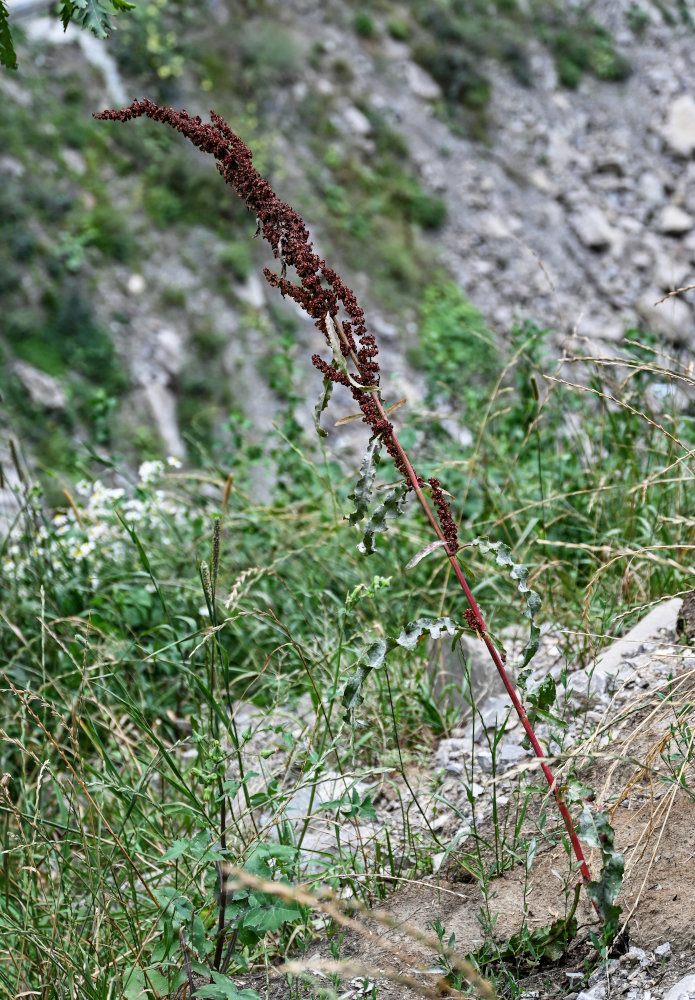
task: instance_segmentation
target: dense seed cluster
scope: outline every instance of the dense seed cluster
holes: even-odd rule
[[[485,626],[479,614],[470,608],[467,608],[462,614],[467,626],[473,631],[481,635],[485,632]]]
[[[349,388],[373,434],[380,436],[397,469],[411,486],[410,474],[394,435],[393,427],[381,410],[374,392],[361,388],[379,386],[380,371],[377,359],[378,350],[374,336],[367,331],[364,314],[353,292],[333,269],[315,253],[302,217],[278,197],[252,164],[252,153],[245,144],[213,110],[210,123],[204,123],[199,116],[191,117],[187,111],[162,107],[146,99],[133,103],[125,109],[104,111],[93,116],[99,119],[125,121],[144,116],[169,125],[187,137],[198,148],[213,155],[218,162],[217,168],[226,182],[232,186],[257,217],[258,231],[271,246],[274,256],[281,261],[281,273],[277,274],[266,268],[264,274],[269,284],[294,300],[314,321],[330,345],[325,316],[332,316],[339,334],[339,345],[342,355],[356,361],[357,371],[351,380],[338,365],[324,360],[318,354],[312,355],[312,364],[327,378]],[[449,550],[453,553],[458,546],[456,528],[438,482],[431,479],[432,492]],[[287,267],[294,268],[299,284],[287,279]],[[340,323],[338,316],[341,304],[348,317]],[[423,480],[417,476],[418,485],[423,485]]]
[[[438,479],[433,477],[428,480],[431,490],[432,497],[437,511],[440,523],[447,546],[448,550],[453,554],[458,548],[458,538],[457,527],[450,513],[450,505],[441,487],[441,484]]]

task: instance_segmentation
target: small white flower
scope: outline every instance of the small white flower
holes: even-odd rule
[[[75,487],[77,493],[82,496],[89,497],[92,491],[92,484],[91,484],[85,480],[80,480]]]
[[[166,462],[167,460],[167,465],[171,468],[178,469],[182,467],[182,463],[180,459],[174,456],[168,456]]]
[[[153,461],[146,461],[141,464],[138,471],[138,479],[139,485],[148,485],[158,478],[164,472],[164,463],[158,460]]]

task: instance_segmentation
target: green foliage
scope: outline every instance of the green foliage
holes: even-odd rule
[[[357,35],[366,38],[373,37],[376,31],[376,27],[373,19],[369,11],[362,8],[355,12],[353,19],[353,27]]]
[[[623,909],[614,902],[621,889],[625,864],[623,855],[616,850],[614,843],[614,832],[605,813],[586,803],[579,817],[577,827],[579,837],[592,847],[599,849],[601,853],[601,867],[600,878],[587,885],[587,893],[596,906],[602,921],[601,940],[594,940],[598,953],[604,956],[618,930],[620,913]]]
[[[590,71],[599,79],[618,81],[626,78],[630,71],[629,62],[615,50],[609,33],[598,25],[590,21],[580,29],[575,25],[570,29],[560,31],[553,35],[551,43],[556,62],[559,79],[566,86],[572,88],[577,86],[585,72]]]
[[[492,59],[505,66],[521,85],[530,86],[533,81],[528,51],[537,37],[549,48],[555,59],[559,79],[566,86],[575,87],[587,71],[603,80],[623,80],[630,72],[629,62],[616,48],[610,32],[590,16],[588,9],[556,4],[478,3],[471,3],[466,0],[448,0],[443,4],[416,3],[415,12],[420,30],[413,49],[415,59],[439,82],[450,114],[469,128],[476,138],[485,138],[486,126],[485,110],[490,98],[492,84],[486,64]]]
[[[90,30],[96,37],[102,39],[107,37],[112,29],[110,18],[115,14],[134,10],[136,5],[125,0],[61,0],[58,14],[65,29],[72,22],[84,29]],[[10,69],[17,69],[17,62],[11,32],[7,5],[4,0],[0,0],[0,64]]]
[[[9,12],[7,6],[4,0],[0,0],[0,63],[10,69],[17,69],[17,64],[16,55],[9,25]]]
[[[396,17],[391,17],[387,22],[387,29],[391,37],[398,41],[405,41],[409,38],[410,31],[408,23],[400,18]]]
[[[113,39],[113,48],[120,67],[130,77],[146,82],[149,88],[156,88],[156,92],[161,92],[181,75],[187,62],[195,58],[190,43],[191,34],[199,23],[196,13],[184,0],[140,0],[132,15],[120,26]]]
[[[381,443],[381,439],[377,437],[372,437],[369,443],[362,462],[358,479],[353,493],[349,494],[348,499],[353,501],[355,508],[347,517],[349,524],[353,525],[357,523],[367,515],[372,498],[379,450]]]
[[[477,390],[470,384],[487,385],[499,369],[499,355],[492,335],[479,311],[469,301],[459,286],[451,281],[439,281],[429,286],[423,294],[419,325],[419,346],[412,360],[419,362],[427,377],[430,397],[440,396],[459,404],[467,394],[475,395]]]
[[[291,83],[299,76],[304,60],[303,48],[299,39],[280,25],[263,19],[262,21],[247,21],[240,34],[240,49],[241,63],[245,73],[247,89],[253,93],[268,93],[274,89]]]

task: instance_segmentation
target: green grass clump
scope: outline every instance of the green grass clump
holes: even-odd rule
[[[364,38],[369,38],[374,36],[376,32],[376,25],[369,11],[364,9],[357,10],[353,17],[353,28],[356,34]]]
[[[480,393],[482,386],[488,386],[499,367],[499,356],[494,337],[479,311],[466,297],[458,285],[451,281],[439,281],[429,286],[423,295],[418,335],[418,346],[411,353],[411,361],[426,372],[431,396],[443,396],[452,401],[461,402],[463,393]]]

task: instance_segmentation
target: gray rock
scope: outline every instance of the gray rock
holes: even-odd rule
[[[341,113],[339,126],[341,131],[346,131],[360,137],[366,137],[371,131],[371,124],[366,116],[358,108],[353,105],[347,105]]]
[[[660,231],[666,235],[678,236],[690,231],[693,227],[694,221],[692,217],[682,209],[674,205],[667,205],[661,211],[658,218],[657,225]]]
[[[683,157],[690,157],[695,150],[695,99],[689,94],[682,94],[671,104],[662,134],[671,151]]]
[[[423,69],[415,63],[408,61],[405,66],[405,76],[407,85],[415,96],[427,101],[440,99],[442,95],[440,87],[432,77]]]
[[[674,296],[656,306],[655,302],[662,297],[662,292],[658,289],[652,289],[641,296],[636,305],[639,314],[651,331],[660,334],[672,341],[690,341],[693,335],[693,315],[687,303],[680,296]]]
[[[234,286],[234,292],[239,299],[251,308],[257,310],[261,310],[265,304],[265,283],[254,273],[249,275],[244,284]]]
[[[581,991],[577,996],[576,1000],[603,1000],[606,994],[606,984],[602,982],[597,984],[590,989]]]
[[[670,958],[672,954],[670,942],[665,942],[654,949],[654,954],[657,958],[661,959]]]
[[[675,260],[672,255],[661,253],[657,258],[654,268],[654,277],[662,290],[667,291],[679,288],[689,283],[690,268],[687,263]]]
[[[691,974],[683,978],[671,988],[665,996],[664,1000],[695,1000],[695,974]]]
[[[153,417],[158,431],[161,437],[168,456],[183,458],[186,453],[186,447],[180,434],[177,417],[177,404],[175,395],[162,380],[155,378],[146,382],[142,386],[146,401]]]
[[[23,361],[18,360],[13,363],[12,370],[22,383],[34,405],[50,410],[63,411],[67,405],[67,398],[59,381],[54,377]]]
[[[595,206],[589,206],[570,216],[570,224],[582,244],[588,248],[596,251],[607,250],[615,240],[615,233],[601,210]]]

